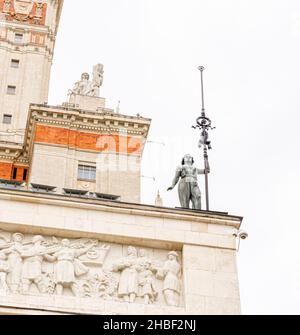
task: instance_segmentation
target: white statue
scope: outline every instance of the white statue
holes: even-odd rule
[[[75,83],[73,90],[70,90],[69,94],[72,96],[73,95],[81,95],[95,97],[99,97],[100,93],[100,87],[102,86],[103,82],[103,73],[104,73],[102,64],[98,64],[94,66],[93,71],[93,79],[94,80],[90,81],[90,77],[88,73],[83,73],[81,76],[81,80]]]
[[[100,94],[100,87],[102,86],[103,82],[103,75],[104,73],[103,66],[102,64],[98,64],[93,67],[93,82],[94,92],[95,96],[99,96]]]
[[[3,250],[2,250],[5,255],[8,255],[7,259],[9,267],[9,272],[7,282],[9,286],[12,293],[18,293],[20,287],[22,271],[23,264],[23,260],[21,254],[24,248],[23,243],[24,236],[20,233],[16,233],[12,235],[12,241],[3,247],[7,247]]]
[[[158,279],[164,279],[163,291],[166,303],[170,306],[175,306],[175,307],[179,306],[181,287],[179,278],[181,271],[181,266],[178,261],[178,255],[175,251],[171,251],[173,252],[168,253],[168,258],[163,267],[158,273],[157,276]]]
[[[9,265],[7,261],[7,258],[4,252],[0,252],[0,295],[6,295],[9,290],[7,283],[7,275],[9,271]]]
[[[118,291],[118,297],[123,299],[127,302],[134,302],[137,296],[138,292],[138,263],[137,252],[136,248],[130,246],[128,249],[128,256],[123,258],[118,262],[113,265],[113,272],[122,272],[119,280]]]
[[[96,246],[99,242],[94,242],[90,245],[88,247],[77,249],[72,248],[70,240],[64,238],[61,243],[59,250],[52,255],[48,257],[48,261],[53,262],[57,261],[55,267],[55,271],[54,280],[56,284],[56,291],[58,295],[62,295],[65,288],[70,288],[74,295],[77,295],[76,286],[76,276],[81,276],[88,273],[89,269],[80,262],[77,258],[85,254],[90,250]]]

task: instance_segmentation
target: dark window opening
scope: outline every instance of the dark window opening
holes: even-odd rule
[[[11,95],[15,95],[16,93],[16,86],[12,86],[11,85],[7,86],[7,94]]]
[[[15,180],[17,177],[17,168],[14,168],[13,171],[13,179]]]
[[[4,114],[3,119],[3,124],[11,124],[12,122],[12,115]]]
[[[28,170],[26,169],[24,169],[23,172],[23,181],[26,181],[27,179]]]
[[[14,68],[19,68],[20,61],[16,59],[12,59],[11,62],[11,67]]]

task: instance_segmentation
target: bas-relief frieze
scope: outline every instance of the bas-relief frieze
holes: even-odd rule
[[[4,296],[13,294],[26,295],[46,295],[73,296],[83,298],[100,299],[124,302],[174,306],[177,307],[181,305],[182,288],[180,254],[174,251],[170,252],[156,249],[146,249],[114,244],[108,244],[97,240],[84,238],[80,239],[70,239],[36,235],[24,235],[20,233],[11,233],[0,230],[0,295]]]

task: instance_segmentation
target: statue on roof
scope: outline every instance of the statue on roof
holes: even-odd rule
[[[201,194],[197,179],[198,174],[205,174],[210,173],[210,169],[208,165],[206,170],[199,169],[194,166],[194,158],[190,155],[185,155],[182,160],[181,165],[177,168],[174,180],[173,181],[172,186],[168,188],[168,192],[169,191],[173,190],[179,181],[178,191],[180,203],[182,208],[190,208],[190,202],[192,202],[193,209],[197,210],[201,210]]]
[[[75,84],[73,89],[69,91],[69,96],[76,95],[81,95],[95,97],[99,97],[100,93],[100,87],[102,86],[103,82],[103,73],[104,73],[102,64],[98,64],[94,66],[93,71],[93,78],[91,82],[90,77],[90,75],[86,72],[81,75],[81,80],[77,81]]]

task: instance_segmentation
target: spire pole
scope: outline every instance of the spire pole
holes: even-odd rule
[[[208,211],[210,210],[209,199],[209,188],[208,175],[210,172],[210,168],[208,158],[208,150],[212,149],[211,144],[209,140],[208,131],[215,128],[212,128],[210,119],[206,117],[205,109],[204,92],[204,86],[203,73],[205,69],[203,66],[199,66],[198,69],[200,71],[201,79],[201,88],[202,108],[202,112],[200,117],[196,121],[197,125],[192,128],[200,130],[200,135],[199,148],[203,148],[204,165],[205,183],[206,210]]]

